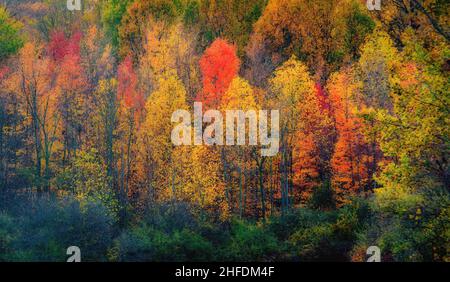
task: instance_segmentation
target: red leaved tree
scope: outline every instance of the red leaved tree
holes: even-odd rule
[[[124,60],[118,67],[118,96],[119,100],[123,103],[126,108],[133,109],[139,112],[144,106],[144,98],[142,94],[138,89],[138,78],[136,73],[134,69],[131,55],[128,55]]]
[[[52,84],[52,90],[57,101],[57,110],[60,114],[60,128],[61,140],[63,144],[63,161],[69,161],[72,157],[76,156],[77,150],[81,148],[82,140],[85,129],[83,122],[87,117],[88,110],[86,108],[89,103],[86,91],[88,87],[84,69],[81,63],[80,44],[82,36],[82,32],[74,32],[69,38],[61,31],[56,31],[51,34],[50,40],[47,46],[47,53],[50,58],[49,68],[48,68]]]
[[[207,109],[210,108],[217,108],[219,105],[223,94],[225,93],[234,77],[236,76],[240,65],[240,61],[236,54],[236,46],[233,45],[224,40],[219,38],[214,41],[209,48],[206,49],[200,61],[200,66],[203,77],[203,88],[197,97],[197,101],[203,102],[203,107]]]

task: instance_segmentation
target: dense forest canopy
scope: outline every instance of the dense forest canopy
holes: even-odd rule
[[[69,10],[64,0],[2,0],[0,4],[0,261],[65,261],[68,246],[80,246],[83,261],[365,261],[368,246],[379,246],[383,261],[450,261],[449,91],[450,51],[449,6],[446,0],[382,0],[381,10],[368,10],[365,0],[81,0],[81,10]],[[275,156],[263,156],[259,146],[175,146],[171,141],[172,113],[180,108],[192,113],[194,102],[202,102],[204,109],[280,110],[280,152]]]

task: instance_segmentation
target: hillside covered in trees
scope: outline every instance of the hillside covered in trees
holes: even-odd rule
[[[0,261],[65,261],[68,246],[79,246],[83,261],[365,261],[368,246],[379,246],[382,261],[450,261],[449,85],[450,53],[449,4],[444,0],[384,0],[380,10],[369,11],[364,0],[82,0],[81,10],[68,10],[66,0],[2,0],[0,4]],[[171,142],[172,113],[180,108],[193,112],[194,102],[202,102],[204,109],[280,110],[279,153],[274,156],[263,156],[259,146],[176,146]]]

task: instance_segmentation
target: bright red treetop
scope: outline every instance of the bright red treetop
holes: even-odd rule
[[[58,85],[67,90],[71,89],[72,90],[77,89],[79,90],[85,86],[84,73],[81,65],[80,42],[82,37],[82,33],[78,31],[74,33],[67,39],[63,31],[54,31],[51,35],[47,48],[48,55],[51,59],[51,63],[49,66],[49,71],[53,76],[54,78],[59,77]]]
[[[129,54],[124,60],[118,67],[118,96],[120,100],[122,100],[127,108],[133,108],[139,110],[143,108],[144,104],[144,99],[142,94],[137,89],[138,80],[137,75],[133,68],[132,58]]]
[[[65,35],[64,32],[60,31],[56,31],[51,34],[51,35],[49,43],[47,48],[49,56],[54,60],[52,61],[60,61],[64,58],[67,53],[67,50],[68,40]]]
[[[59,63],[64,60],[66,56],[73,56],[80,57],[80,41],[82,36],[81,32],[75,32],[70,38],[66,38],[66,37],[63,31],[56,31],[52,33],[47,49],[50,56],[55,62]]]
[[[225,93],[234,77],[236,76],[240,65],[240,61],[236,54],[236,46],[233,45],[224,40],[219,38],[214,41],[209,48],[206,49],[200,61],[200,66],[203,77],[203,91],[197,95],[197,100],[203,103],[203,108],[217,108],[219,105],[223,94]]]
[[[80,43],[82,37],[82,33],[78,31],[74,32],[68,39],[62,31],[54,31],[51,35],[50,40],[47,46],[47,50],[48,54],[51,59],[48,69],[49,72],[55,81],[56,89],[59,89],[64,96],[71,92],[82,92],[87,88],[85,73],[81,64]]]

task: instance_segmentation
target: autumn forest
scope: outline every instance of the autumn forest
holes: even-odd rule
[[[380,10],[369,9],[365,0],[82,0],[80,9],[69,9],[65,0],[1,0],[0,5],[0,261],[66,261],[68,246],[80,247],[82,261],[346,261],[361,262],[367,260],[367,249],[374,245],[381,250],[381,261],[450,261],[450,176],[449,157],[450,51],[449,6],[446,0],[383,0]],[[181,109],[192,113],[196,102],[202,102],[203,110],[279,110],[279,149],[274,156],[262,155],[261,146],[174,145],[170,137],[174,126],[171,113]]]

